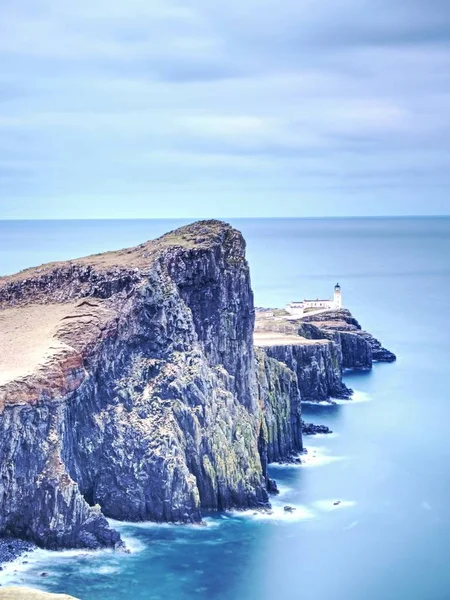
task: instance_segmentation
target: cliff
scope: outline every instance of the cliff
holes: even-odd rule
[[[372,369],[373,353],[372,348],[368,341],[360,335],[350,332],[345,329],[338,329],[338,324],[334,321],[334,328],[321,327],[323,322],[313,324],[309,322],[300,322],[298,325],[298,335],[310,339],[328,339],[334,342],[340,348],[341,354],[341,365],[342,369],[348,368],[361,369]]]
[[[257,347],[264,349],[267,355],[284,364],[296,374],[299,389],[302,401],[325,401],[331,398],[349,398],[353,392],[342,382],[343,366],[343,356],[339,336],[333,332],[325,332],[310,324],[304,325],[300,321],[273,320],[261,318],[259,314],[256,323],[254,340]]]
[[[374,360],[388,362],[394,361],[396,357],[393,353],[383,347],[380,342],[362,328],[347,309],[328,311],[299,319],[291,318],[282,311],[259,309],[256,316],[255,331],[255,345],[264,349],[267,355],[287,365],[296,374],[302,401],[323,401],[332,398],[351,398],[352,391],[343,383],[342,378],[344,369],[371,369]]]
[[[339,345],[327,340],[322,340],[315,343],[305,343],[273,345],[265,348],[268,355],[285,364],[297,375],[298,383],[302,401],[323,401],[332,398],[349,398],[353,392],[342,382],[342,354]]]
[[[267,463],[288,459],[302,451],[302,431],[315,434],[319,428],[301,423],[301,401],[349,397],[352,393],[341,380],[344,367],[370,368],[374,354],[387,360],[390,353],[360,327],[347,311],[339,311],[314,321],[258,320],[254,339],[255,314],[244,240],[239,232],[222,222],[204,220],[133,248],[34,268],[0,280],[0,536],[18,537],[52,549],[73,548],[123,547],[119,534],[111,528],[106,518],[137,521],[199,522],[202,511],[268,506],[267,489],[274,491],[274,485],[267,475]]]
[[[361,326],[347,308],[334,311],[330,311],[317,315],[303,317],[302,321],[306,323],[312,323],[325,332],[339,332],[344,340],[342,346],[344,358],[344,366],[347,368],[371,368],[372,364],[370,357],[370,353],[373,360],[381,362],[392,362],[396,360],[395,354],[383,347],[380,341],[375,338],[369,333],[363,330]],[[369,345],[370,351],[364,349],[364,344]],[[364,359],[362,357],[364,353],[367,353]]]
[[[259,446],[264,472],[268,463],[288,460],[303,450],[302,436],[301,397],[296,374],[284,364],[272,358],[261,349],[256,348],[256,367],[258,387],[258,395],[261,411],[261,421]]]
[[[104,516],[127,520],[200,521],[202,510],[252,507],[267,504],[266,481],[259,453],[261,418],[255,377],[253,343],[254,309],[243,236],[224,223],[212,221],[193,224],[135,248],[62,263],[55,263],[0,279],[1,380],[0,387],[0,534],[26,538],[48,548],[120,546],[120,537],[108,524]]]

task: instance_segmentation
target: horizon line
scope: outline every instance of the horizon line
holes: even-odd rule
[[[197,216],[189,217],[185,216],[175,217],[148,217],[144,216],[140,217],[72,217],[48,218],[44,217],[40,218],[14,218],[12,217],[0,218],[0,222],[17,222],[70,221],[150,221],[161,221],[174,220],[172,221],[187,220],[199,221],[208,220],[219,220],[223,221],[230,220],[306,220],[345,219],[398,219],[443,218],[450,218],[450,213],[448,214],[428,214],[424,215],[420,214],[388,215],[346,215],[314,216],[275,216],[253,217],[243,216],[213,217]]]

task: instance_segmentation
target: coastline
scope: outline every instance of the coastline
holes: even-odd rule
[[[53,349],[52,335],[58,352],[26,382],[21,378],[6,381],[2,407],[6,436],[18,437],[14,422],[23,418],[22,413],[34,412],[26,443],[43,456],[36,462],[17,461],[31,470],[23,480],[38,481],[42,503],[24,516],[30,523],[18,530],[50,550],[63,551],[64,556],[82,556],[123,547],[121,531],[133,525],[113,525],[127,516],[137,522],[200,523],[205,510],[216,510],[220,519],[229,513],[271,520],[301,521],[307,509],[299,504],[281,506],[279,496],[269,504],[268,494],[278,488],[270,477],[270,469],[324,465],[343,459],[315,447],[310,454],[304,451],[302,435],[321,436],[332,433],[330,427],[302,421],[301,405],[309,402],[330,406],[348,402],[354,392],[342,380],[346,368],[372,368],[372,339],[345,308],[320,315],[320,321],[281,324],[289,330],[280,332],[274,319],[261,335],[261,321],[254,322],[253,299],[243,237],[227,225],[216,221],[194,224],[136,248],[78,260],[71,264],[50,264],[3,280],[0,295],[6,317],[13,310],[28,315],[30,303],[37,303],[32,313],[54,306],[52,326],[42,340]],[[11,541],[6,546],[15,565],[28,552],[32,549]],[[98,380],[106,391],[120,388],[120,395],[114,398],[98,393]],[[130,452],[119,457],[113,450],[116,437]],[[65,523],[60,532],[45,527],[60,516]],[[207,306],[198,295],[205,285],[212,287]],[[134,460],[134,453],[146,455],[145,468]],[[79,430],[66,435],[67,417]],[[353,506],[351,501],[335,499],[333,506]],[[169,476],[160,478],[160,457]],[[116,432],[104,445],[103,431]],[[207,408],[203,415],[192,409],[198,404]],[[5,529],[16,524],[4,514]],[[231,442],[237,434],[244,443],[238,447]],[[110,501],[115,492],[120,493],[120,503]],[[141,499],[140,490],[154,494]],[[47,505],[48,497],[55,499],[55,507]],[[62,505],[71,508],[64,513],[57,512]],[[96,454],[91,451],[91,440],[97,444]],[[107,478],[98,486],[98,473]],[[46,406],[48,392],[54,402]],[[3,451],[7,454],[9,447],[5,439]],[[195,463],[202,451],[202,465]],[[324,508],[332,501],[321,499]],[[82,550],[63,550],[76,546]]]

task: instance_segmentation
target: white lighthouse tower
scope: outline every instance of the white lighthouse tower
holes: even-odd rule
[[[340,283],[337,283],[334,289],[334,305],[336,309],[338,309],[342,308],[342,299],[341,288],[339,284]]]

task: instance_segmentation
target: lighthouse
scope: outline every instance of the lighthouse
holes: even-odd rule
[[[342,301],[341,288],[339,284],[340,283],[337,283],[334,289],[334,306],[337,310],[338,309],[342,308]]]

